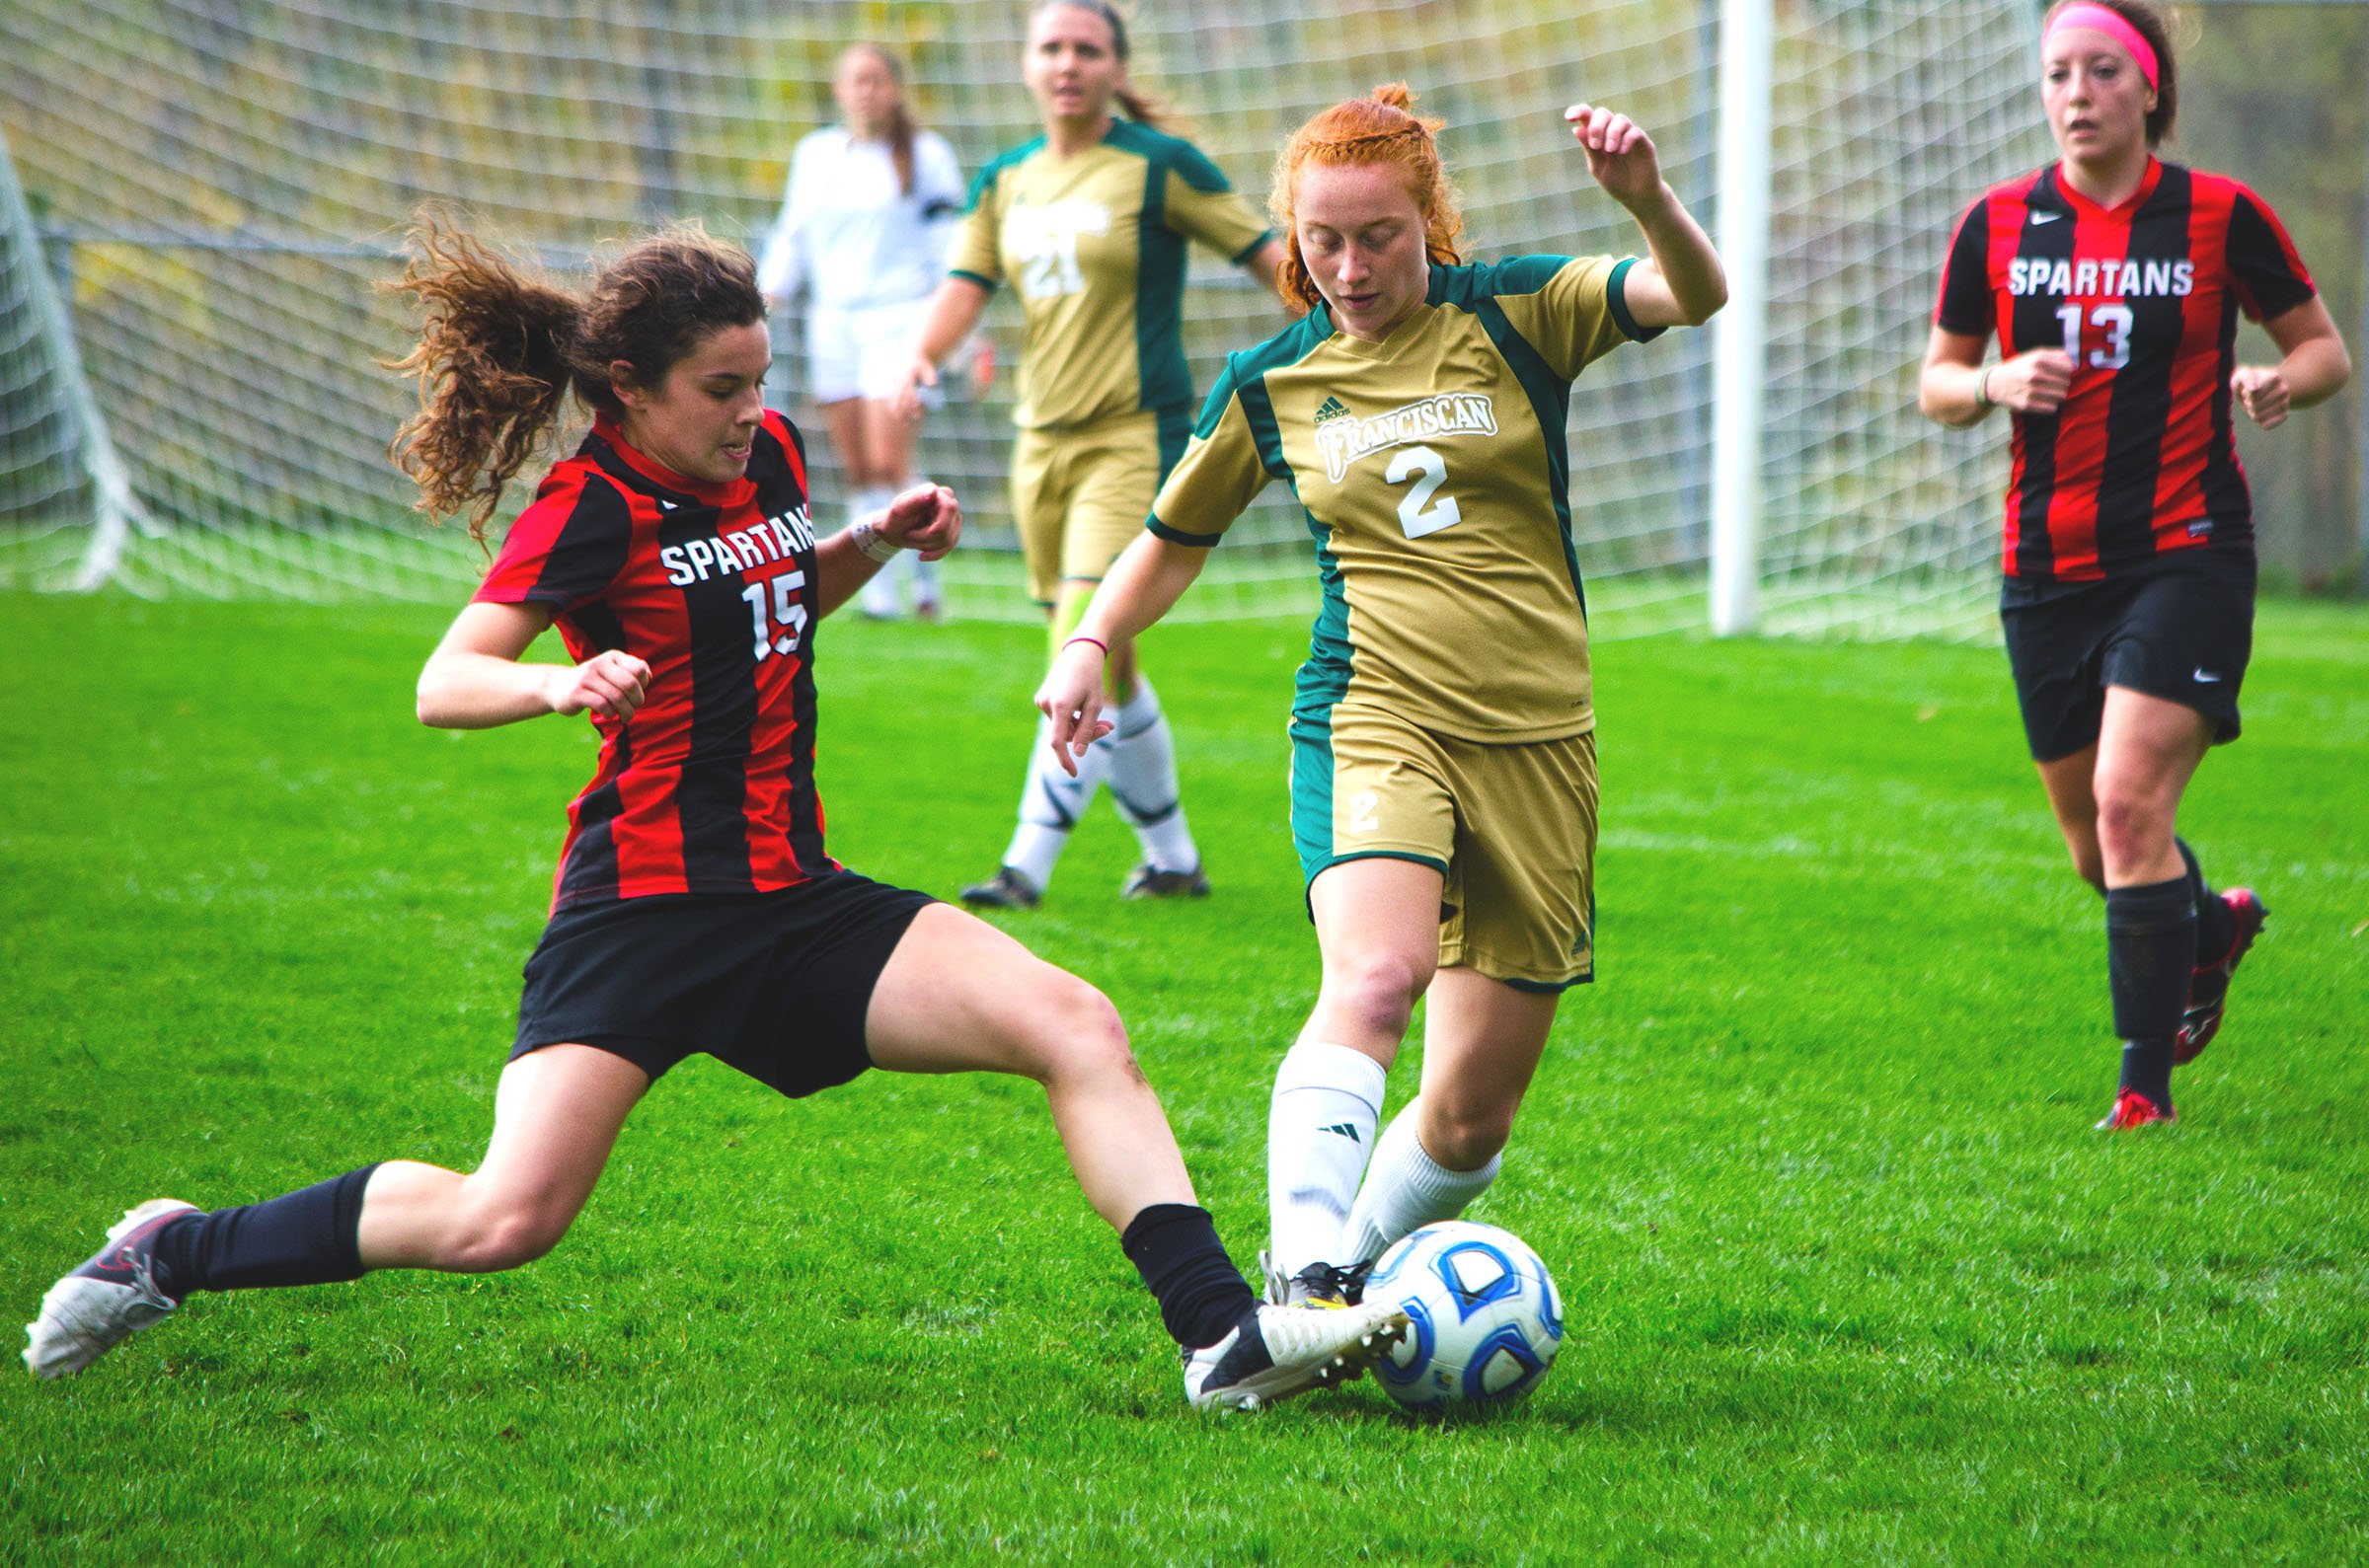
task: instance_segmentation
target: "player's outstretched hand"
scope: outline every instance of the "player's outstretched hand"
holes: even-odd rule
[[[552,712],[567,717],[589,710],[598,717],[621,720],[630,718],[646,700],[650,669],[645,660],[620,650],[607,650],[573,667],[551,666],[548,691]]]
[[[891,412],[900,419],[910,422],[919,421],[925,412],[920,394],[921,387],[935,387],[940,383],[936,365],[917,351],[904,371],[898,389],[889,400]]]
[[[1077,761],[1092,743],[1112,730],[1113,722],[1101,716],[1105,652],[1092,641],[1074,640],[1061,647],[1034,699],[1036,708],[1051,720],[1051,746],[1063,770],[1073,778],[1077,773]]]
[[[918,552],[922,560],[934,561],[949,554],[958,541],[962,517],[958,500],[952,488],[936,485],[921,485],[902,492],[889,503],[879,526],[880,534],[894,544]]]
[[[2285,420],[2290,411],[2291,392],[2280,368],[2264,366],[2241,366],[2232,375],[2230,385],[2233,396],[2249,416],[2262,429],[2274,428]]]
[[[1564,114],[1575,138],[1586,151],[1589,172],[1603,189],[1622,205],[1633,207],[1656,196],[1662,186],[1656,149],[1649,136],[1627,115],[1599,106],[1582,103],[1570,106]]]
[[[2075,366],[2073,358],[2058,347],[2033,349],[1990,368],[1984,383],[1990,402],[2024,413],[2051,416],[2058,411],[2067,395]]]

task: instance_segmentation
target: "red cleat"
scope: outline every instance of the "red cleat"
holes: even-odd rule
[[[2174,1059],[2175,1066],[2184,1065],[2200,1054],[2218,1033],[2225,1016],[2228,988],[2232,975],[2263,929],[2268,911],[2252,889],[2236,888],[2219,895],[2229,909],[2236,933],[2229,954],[2218,963],[2198,966],[2193,971],[2188,1002]]]
[[[2107,1131],[2128,1130],[2157,1123],[2170,1124],[2177,1120],[2175,1111],[2159,1107],[2143,1093],[2133,1089],[2124,1089],[2119,1094],[2109,1115],[2095,1125],[2095,1130]]]

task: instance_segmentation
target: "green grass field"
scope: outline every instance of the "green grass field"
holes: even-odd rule
[[[867,1079],[793,1105],[703,1060],[670,1075],[628,1127],[604,1185],[557,1254],[507,1277],[374,1276],[352,1286],[200,1299],[70,1383],[0,1376],[0,1561],[1564,1563],[1604,1560],[2353,1559],[2369,1548],[2369,614],[2359,609],[2265,605],[2243,741],[2204,769],[2183,821],[2217,878],[2258,885],[2276,913],[2214,1050],[2179,1076],[2179,1125],[2113,1140],[2089,1131],[2113,1088],[2098,903],[2070,876],[2027,765],[1996,649],[1642,639],[1602,647],[1601,983],[1570,995],[1499,1183],[1474,1214],[1521,1232],[1556,1269],[1571,1329],[1558,1369],[1526,1405],[1486,1422],[1410,1424],[1368,1382],[1243,1419],[1191,1415],[1148,1298],[1072,1184],[1034,1091],[1017,1081]],[[464,736],[418,727],[410,689],[441,614],[0,596],[0,631],[31,669],[0,685],[1,1304],[18,1322],[127,1203],[164,1192],[213,1206],[256,1199],[385,1157],[474,1162],[570,797],[594,757],[588,725],[552,721]],[[1116,999],[1231,1249],[1247,1266],[1263,1239],[1263,1123],[1272,1068],[1312,997],[1315,966],[1283,816],[1283,711],[1304,632],[1254,624],[1157,633],[1148,653],[1180,731],[1191,811],[1219,890],[1188,908],[1117,904],[1133,845],[1106,806],[1081,834],[1043,910],[1007,924]],[[823,784],[836,855],[868,872],[945,894],[991,867],[1008,827],[1039,639],[1021,628],[834,626],[822,637]]]

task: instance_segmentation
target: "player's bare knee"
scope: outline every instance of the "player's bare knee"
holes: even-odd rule
[[[445,1254],[445,1266],[458,1272],[496,1272],[521,1266],[549,1254],[564,1237],[574,1215],[548,1204],[498,1200],[468,1206]]]
[[[1142,1076],[1135,1063],[1124,1026],[1114,1005],[1093,985],[1065,973],[1046,999],[1028,1050],[1033,1075],[1048,1083],[1057,1080],[1076,1081],[1108,1075],[1125,1075],[1141,1081]]]
[[[1393,1035],[1403,1035],[1412,1017],[1413,1008],[1431,979],[1433,964],[1427,960],[1384,950],[1344,957],[1328,963],[1325,981],[1328,1000],[1347,1008],[1366,1029]]]
[[[2101,854],[2101,880],[2104,862],[2130,863],[2152,858],[2171,843],[2172,818],[2152,792],[2108,786],[2099,792],[2098,837]]]

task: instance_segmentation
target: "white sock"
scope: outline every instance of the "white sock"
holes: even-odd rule
[[[1187,872],[1198,868],[1199,857],[1183,809],[1175,760],[1173,734],[1149,680],[1138,675],[1133,696],[1112,712],[1114,749],[1108,784],[1120,813],[1134,828],[1146,861],[1157,870]]]
[[[1416,1131],[1418,1098],[1403,1108],[1383,1133],[1343,1231],[1344,1264],[1376,1259],[1390,1244],[1425,1225],[1456,1218],[1490,1185],[1500,1171],[1502,1156],[1494,1156],[1476,1171],[1455,1171],[1439,1165],[1423,1148]]]
[[[1345,1221],[1374,1142],[1386,1085],[1386,1071],[1368,1055],[1337,1044],[1304,1041],[1294,1045],[1279,1067],[1271,1103],[1267,1152],[1271,1266],[1288,1278],[1313,1262],[1349,1262],[1338,1255]]]
[[[1085,756],[1076,759],[1078,774],[1072,779],[1052,756],[1050,718],[1040,717],[1032,747],[1017,830],[1002,862],[1025,874],[1035,888],[1042,892],[1075,825],[1082,817],[1109,767],[1113,749],[1107,739],[1090,746]]]

